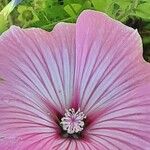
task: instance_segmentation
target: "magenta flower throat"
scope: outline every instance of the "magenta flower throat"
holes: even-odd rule
[[[124,25],[102,13],[91,11],[84,11],[79,17],[76,24],[62,23],[57,24],[52,32],[47,32],[41,29],[22,29],[14,26],[0,36],[0,133],[0,150],[150,150],[150,65],[142,59],[142,44],[141,39],[137,31]]]

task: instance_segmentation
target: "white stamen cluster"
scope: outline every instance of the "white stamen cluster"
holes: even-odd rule
[[[75,109],[74,108],[70,108],[72,109],[66,110],[66,112],[63,118],[62,118],[60,123],[63,129],[63,130],[67,131],[68,134],[72,134],[77,133],[83,130],[84,125],[84,121],[83,121],[86,117],[83,112],[80,112],[80,107],[75,113]]]

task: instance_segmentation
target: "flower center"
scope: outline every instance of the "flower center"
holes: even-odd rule
[[[86,117],[84,113],[80,111],[80,107],[76,112],[74,108],[70,108],[72,109],[66,110],[66,114],[65,112],[64,117],[61,118],[60,126],[61,125],[63,129],[63,130],[67,132],[68,134],[72,134],[80,132],[85,128],[83,128],[85,124],[84,121],[84,120]]]

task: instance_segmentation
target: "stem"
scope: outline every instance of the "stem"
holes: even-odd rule
[[[135,9],[136,9],[139,3],[139,0],[132,0],[132,8]]]
[[[122,21],[122,23],[125,19],[127,17],[134,11],[135,11],[139,4],[139,0],[132,0],[131,6],[130,4],[128,8],[127,9],[126,11],[125,9],[125,12],[120,14],[117,19],[118,20]]]
[[[8,17],[9,25],[11,26],[13,24],[13,20],[10,14]],[[8,0],[5,0],[4,3],[6,5],[9,3]]]
[[[150,31],[148,30],[143,30],[145,31],[141,31],[140,34],[149,35],[150,35]]]
[[[43,11],[42,13],[43,17],[45,18],[48,23],[49,21],[47,17]]]

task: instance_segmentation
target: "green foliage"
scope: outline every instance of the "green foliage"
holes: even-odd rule
[[[23,0],[14,10],[11,14],[7,19],[2,16],[0,16],[0,32],[2,32],[6,30],[10,25],[14,24],[20,26],[24,28],[29,27],[37,27],[42,28],[46,30],[52,30],[52,29],[56,23],[60,22],[75,22],[78,16],[83,10],[88,9],[93,9],[99,11],[105,12],[106,13],[110,16],[134,28],[138,28],[138,29],[140,33],[143,38],[144,46],[146,50],[146,51],[150,51],[150,0]],[[0,0],[0,10],[1,10],[7,5],[10,0]],[[140,23],[138,22],[141,21]]]
[[[19,20],[21,24],[25,27],[26,27],[38,21],[39,21],[39,19],[34,10],[32,7],[24,5],[20,5],[17,10],[19,14],[18,17],[18,22]]]
[[[78,15],[77,14],[82,7],[82,5],[80,4],[69,4],[65,6],[64,9],[68,14],[69,16],[74,18]]]
[[[150,20],[150,3],[142,3],[144,4],[140,4],[137,8],[136,11],[135,16],[140,17],[147,20]]]
[[[24,27],[28,27],[32,26],[39,27],[43,28],[47,30],[51,30],[53,26],[54,25],[58,22],[63,21],[72,21],[74,22],[82,10],[87,9],[92,9],[104,12],[111,16],[112,17],[119,20],[123,22],[125,22],[131,17],[137,18],[141,18],[144,20],[150,20],[150,10],[149,12],[150,5],[150,1],[148,0],[23,0],[21,4],[14,11],[11,16],[16,16],[15,20],[13,20],[13,24],[15,24]],[[4,3],[0,2],[2,8],[1,9],[4,7]]]
[[[91,0],[92,3],[95,9],[101,11],[105,12],[107,8],[110,4],[108,1],[109,0],[98,0],[100,1],[96,0]]]
[[[4,32],[6,29],[7,31],[8,25],[8,21],[1,13],[0,15],[0,34]]]

